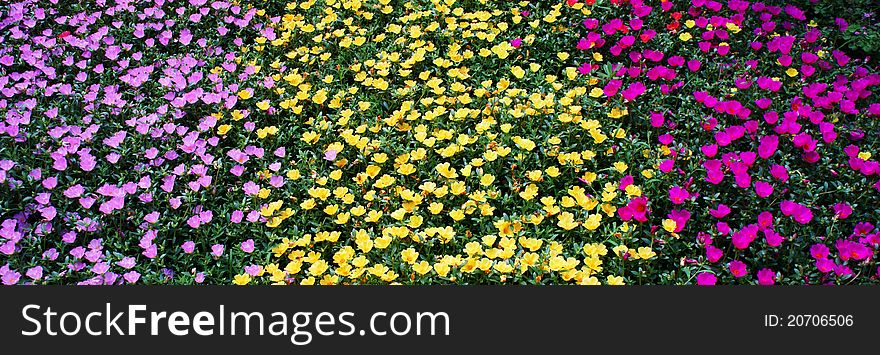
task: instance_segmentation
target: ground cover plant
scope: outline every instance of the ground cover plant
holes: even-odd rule
[[[880,81],[870,48],[853,48],[855,32],[877,28],[876,12],[826,13],[827,1],[683,1],[598,0],[576,1],[387,0],[235,1],[183,0],[89,1],[13,1],[0,4],[0,274],[3,284],[587,284],[877,284],[880,272],[876,258],[880,242],[880,163],[875,155],[880,134],[880,102],[873,91]]]

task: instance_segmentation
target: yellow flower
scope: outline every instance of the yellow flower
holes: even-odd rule
[[[401,260],[408,264],[414,264],[417,259],[419,255],[419,254],[414,248],[410,247],[411,248],[406,249],[401,252]]]
[[[688,41],[693,38],[691,34],[687,32],[684,32],[679,35],[679,39],[682,41]]]
[[[789,68],[784,72],[790,77],[794,77],[798,75],[798,70],[794,68]]]
[[[231,126],[227,124],[222,125],[218,126],[217,130],[217,134],[222,136],[223,135],[227,134],[227,133],[231,128]]]
[[[566,230],[571,230],[577,227],[578,223],[576,222],[572,213],[568,212],[564,212],[559,215],[557,225],[558,226]]]
[[[677,227],[677,224],[675,220],[669,219],[664,219],[662,223],[662,225],[663,229],[670,233],[674,232]]]
[[[413,264],[412,267],[414,271],[421,275],[425,275],[426,274],[432,270],[432,266],[426,261],[421,261],[421,262]]]
[[[433,267],[434,271],[441,277],[446,277],[446,276],[450,270],[449,264],[448,266],[447,264],[440,262],[433,264]]]
[[[242,99],[242,100],[246,100],[252,97],[253,95],[251,90],[240,90],[238,93],[238,97]]]
[[[538,192],[538,187],[535,183],[530,183],[530,184],[526,186],[525,190],[519,193],[519,196],[524,199],[524,200],[529,201],[533,199],[537,196]]]
[[[256,105],[258,108],[264,111],[268,109],[270,107],[270,103],[268,100],[265,100],[258,102]]]
[[[625,285],[624,279],[622,276],[618,276],[608,275],[606,283],[609,285]]]
[[[393,239],[389,236],[384,236],[382,237],[375,238],[374,247],[378,249],[383,249],[387,248],[390,244],[392,240]]]
[[[251,276],[250,275],[245,273],[246,274],[239,274],[234,276],[234,278],[233,283],[237,285],[244,285],[248,284],[251,280]]]
[[[657,255],[656,254],[650,247],[639,247],[637,250],[637,254],[640,259],[647,260],[652,258]]]
[[[590,214],[589,216],[584,223],[584,226],[589,230],[593,230],[597,229],[600,225],[601,224],[602,216],[599,214]]]
[[[517,66],[513,66],[511,69],[512,74],[518,79],[522,79],[524,76],[525,72],[521,67]]]

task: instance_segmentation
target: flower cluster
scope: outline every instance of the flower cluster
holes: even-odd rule
[[[762,284],[876,283],[878,278],[880,163],[871,153],[880,137],[880,104],[873,93],[880,76],[868,61],[845,54],[825,35],[846,29],[821,27],[796,5],[730,0],[578,0],[506,2],[441,0],[169,1],[118,2],[91,0],[67,7],[52,1],[20,0],[0,6],[0,223],[0,275],[4,284],[51,283],[116,284],[126,283],[345,284]]]

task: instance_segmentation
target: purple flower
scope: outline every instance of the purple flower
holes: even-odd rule
[[[181,247],[183,249],[184,253],[189,254],[193,253],[195,248],[195,243],[192,241],[187,241],[183,243]]]
[[[212,254],[213,255],[216,257],[218,257],[222,256],[223,253],[225,248],[223,245],[219,244],[215,244],[211,246]]]
[[[118,265],[126,269],[130,269],[135,266],[136,263],[135,258],[131,257],[125,257],[116,263]]]
[[[141,275],[141,274],[136,271],[132,270],[123,274],[123,279],[130,284],[134,284],[135,283],[140,279]]]
[[[244,214],[241,210],[237,210],[233,212],[230,218],[231,222],[236,224],[241,223],[242,220],[244,216]]]
[[[248,265],[250,266],[245,266],[244,269],[246,273],[253,277],[259,276],[259,275],[263,270],[262,266],[258,265]]]
[[[254,240],[253,239],[249,239],[243,242],[242,242],[240,247],[243,252],[248,253],[248,254],[253,252],[255,248]]]
[[[30,278],[35,281],[41,279],[43,275],[43,268],[40,266],[36,266],[31,268],[26,271],[26,276]]]
[[[4,285],[13,285],[17,283],[20,279],[21,275],[19,272],[13,271],[9,271],[5,273],[0,278],[0,279]]]

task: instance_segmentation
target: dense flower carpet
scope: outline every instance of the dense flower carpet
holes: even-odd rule
[[[875,94],[880,78],[873,59],[845,51],[829,38],[849,28],[846,18],[819,25],[802,3],[694,0],[481,1],[475,0],[312,0],[308,1],[112,0],[58,1],[13,0],[0,3],[0,274],[3,284],[603,284],[878,284],[880,235],[880,101]]]

